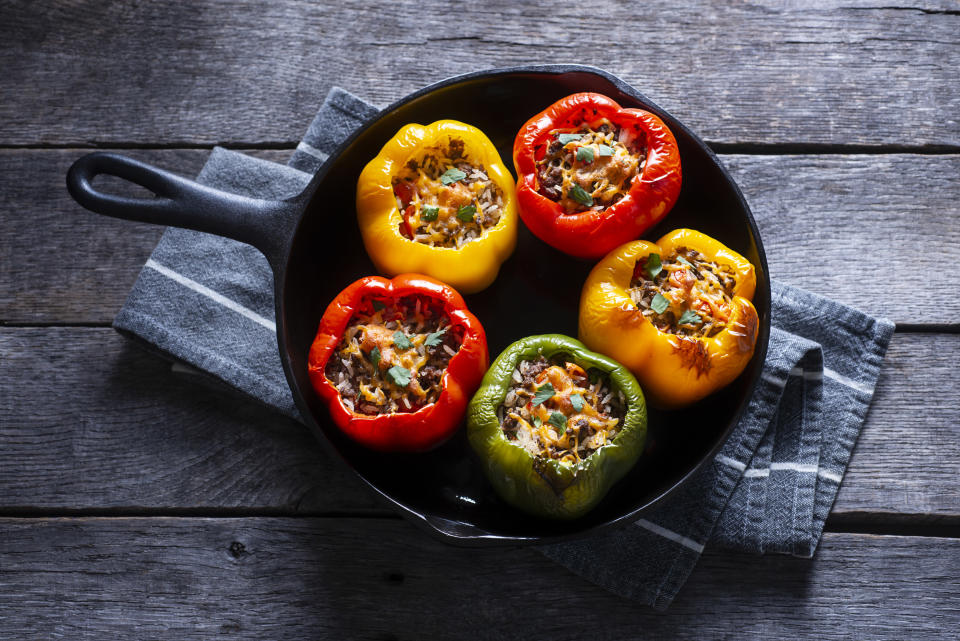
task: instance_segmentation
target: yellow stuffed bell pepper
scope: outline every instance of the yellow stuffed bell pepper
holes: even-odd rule
[[[401,129],[362,171],[357,186],[357,209],[359,226],[367,252],[378,270],[390,276],[412,272],[430,275],[465,293],[478,292],[493,283],[501,265],[515,249],[518,222],[514,182],[491,141],[479,129],[458,121],[442,120],[426,126],[411,124]]]
[[[690,229],[678,229],[663,236],[655,243],[640,240],[629,242],[611,251],[593,268],[582,290],[579,317],[579,338],[591,349],[619,361],[634,373],[652,406],[674,408],[690,404],[729,384],[742,372],[753,355],[759,328],[758,314],[751,301],[757,283],[754,268],[749,261],[712,238]]]

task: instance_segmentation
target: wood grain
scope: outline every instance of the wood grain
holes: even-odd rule
[[[199,377],[172,374],[167,363],[132,346],[107,328],[0,328],[0,443],[0,511],[54,513],[75,510],[179,511],[302,514],[376,510],[380,505],[365,488],[322,450],[304,428],[230,392],[203,386]],[[960,334],[896,334],[893,339],[874,400],[834,511],[882,520],[886,516],[960,517],[960,494],[956,482],[956,462],[960,456],[960,408],[952,402],[930,403],[930,389],[946,389],[938,398],[956,399],[958,388],[954,364],[960,355]]]
[[[747,196],[760,226],[773,277],[903,323],[955,323],[960,314],[955,282],[942,264],[960,264],[960,206],[956,197],[956,176],[960,174],[960,155],[931,156],[897,154],[877,156],[723,156]],[[71,200],[64,187],[65,171],[83,150],[1,150],[0,175],[5,176],[5,188],[0,191],[0,208],[6,212],[4,233],[0,238],[0,321],[10,323],[107,323],[115,316],[162,231],[155,226],[114,220],[87,212]],[[208,152],[204,150],[120,150],[136,157],[190,176],[198,172]],[[289,151],[254,151],[254,155],[282,162]],[[917,279],[903,277],[905,273],[923,274],[923,302],[917,302]]]
[[[0,558],[5,559],[0,579],[0,639],[99,638],[204,639],[226,633],[230,638],[469,639],[548,638],[553,639],[634,638],[641,629],[645,638],[716,639],[805,638],[828,640],[953,639],[960,622],[960,539],[827,534],[814,559],[705,555],[668,613],[660,614],[598,588],[528,549],[462,550],[431,541],[403,521],[388,519],[310,519],[250,518],[238,519],[131,518],[111,519],[0,520]]]
[[[336,83],[378,104],[387,104],[423,86],[452,75],[480,69],[532,63],[573,62],[600,66],[620,75],[711,142],[745,145],[887,145],[940,149],[960,146],[960,84],[955,73],[960,63],[960,16],[951,0],[909,0],[896,4],[856,0],[822,0],[800,3],[646,2],[642,8],[613,0],[595,3],[589,13],[560,2],[528,4],[505,0],[451,5],[442,1],[404,0],[381,4],[355,0],[321,3],[291,0],[227,3],[217,0],[182,3],[29,3],[7,0],[0,4],[0,68],[0,141],[10,145],[278,143],[296,142],[329,88]]]

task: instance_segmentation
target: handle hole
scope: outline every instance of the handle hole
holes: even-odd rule
[[[156,197],[155,193],[145,187],[121,178],[107,174],[98,174],[93,178],[92,183],[93,187],[101,193],[124,197],[143,199],[151,199]]]

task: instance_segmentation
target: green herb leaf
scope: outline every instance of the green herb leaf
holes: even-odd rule
[[[579,394],[574,394],[570,396],[571,405],[576,412],[579,412],[583,409],[584,403],[583,397]]]
[[[369,352],[368,357],[370,361],[373,365],[375,369],[379,369],[379,364],[381,360],[381,353],[378,347],[375,347]]]
[[[593,200],[591,195],[579,185],[574,184],[569,191],[569,196],[580,204],[587,206],[593,206]]]
[[[406,387],[411,381],[411,371],[399,365],[396,365],[387,370],[387,376],[390,381],[400,387]]]
[[[373,300],[372,303],[374,310],[378,311],[382,311],[385,309],[386,305],[382,302],[378,300]]]
[[[594,160],[594,150],[590,147],[581,147],[577,149],[576,156],[576,160],[586,163],[592,163]]]
[[[465,178],[466,174],[461,170],[454,168],[450,168],[441,175],[440,178],[442,184],[447,185],[457,182]]]
[[[565,432],[567,425],[567,419],[562,413],[558,412],[554,412],[550,414],[549,422],[560,430]]]
[[[650,307],[654,312],[658,314],[662,314],[669,306],[669,300],[661,294],[657,293],[654,297],[651,302]]]
[[[533,419],[534,426],[538,428],[542,426],[542,420],[538,417],[540,416],[535,416]]]
[[[695,266],[682,256],[678,256],[676,260],[681,263],[689,267],[693,267]]]
[[[551,383],[548,382],[538,389],[533,400],[533,406],[537,406],[550,399],[555,395],[555,390]]]
[[[420,215],[420,219],[424,221],[430,222],[438,220],[439,215],[439,207],[435,206],[426,206],[421,209]]]
[[[702,318],[696,313],[691,310],[686,310],[681,316],[677,324],[702,324]]]
[[[471,222],[476,214],[477,210],[476,206],[471,204],[466,206],[461,207],[457,210],[456,215],[457,219],[464,222]]]
[[[662,265],[660,256],[657,254],[650,254],[645,264],[645,269],[650,279],[654,279],[662,270]]]
[[[402,331],[398,330],[393,334],[393,342],[396,347],[401,350],[405,350],[409,349],[413,347],[413,345],[406,335]]]
[[[448,329],[444,328],[436,332],[429,333],[424,343],[428,347],[433,347],[437,346],[441,344],[443,339],[442,338]]]
[[[571,142],[582,139],[584,134],[578,134],[562,133],[558,135],[558,139],[561,144],[565,145]]]
[[[614,152],[613,148],[606,145],[600,144],[598,147],[598,155],[601,157],[608,157],[613,156]]]

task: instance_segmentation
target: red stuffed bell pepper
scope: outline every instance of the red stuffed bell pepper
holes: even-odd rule
[[[641,109],[624,108],[608,97],[594,93],[579,93],[565,97],[528,121],[516,136],[513,151],[518,178],[517,193],[520,215],[530,230],[543,241],[559,250],[576,257],[593,259],[601,257],[617,246],[636,238],[663,218],[676,202],[681,186],[680,156],[674,136],[660,118]]]
[[[452,435],[462,420],[467,405],[487,369],[489,357],[484,330],[458,292],[437,280],[418,274],[402,274],[390,280],[376,276],[361,278],[346,288],[327,307],[310,350],[308,368],[313,387],[327,405],[335,425],[359,443],[381,451],[424,451],[435,447]]]

